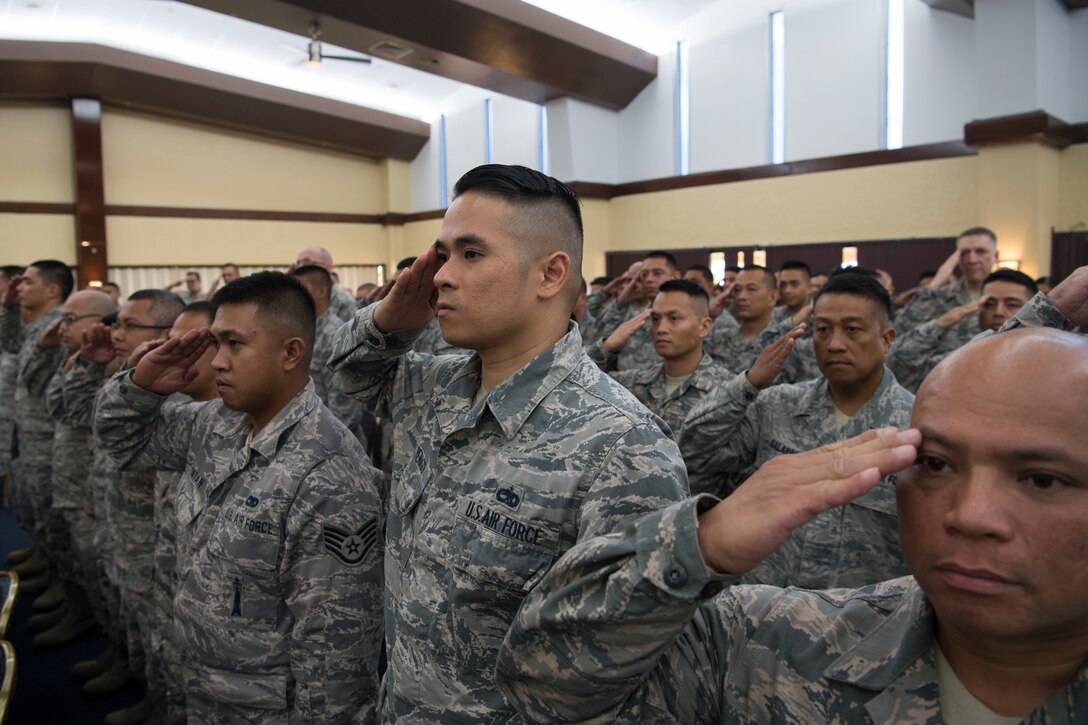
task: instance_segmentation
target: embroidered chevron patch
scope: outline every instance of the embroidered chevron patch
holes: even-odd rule
[[[379,534],[377,516],[371,518],[353,533],[330,525],[322,525],[322,532],[323,543],[326,552],[345,565],[351,567],[358,566],[375,545]]]

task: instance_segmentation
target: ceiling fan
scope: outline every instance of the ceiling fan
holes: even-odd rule
[[[347,56],[327,54],[323,53],[321,41],[319,39],[321,32],[321,28],[319,23],[316,19],[311,22],[309,27],[311,39],[308,45],[308,58],[305,63],[305,66],[315,68],[320,66],[324,60],[339,60],[356,62],[368,64],[372,63],[372,59],[364,56]]]

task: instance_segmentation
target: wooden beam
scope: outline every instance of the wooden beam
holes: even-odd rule
[[[101,123],[102,114],[100,101],[92,98],[72,98],[71,104],[76,211],[75,217],[77,269],[79,285],[85,287],[92,282],[106,282],[108,273],[106,229],[104,206],[104,186]]]

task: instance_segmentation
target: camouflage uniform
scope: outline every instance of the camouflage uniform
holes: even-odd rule
[[[377,690],[377,664],[381,646],[382,521],[375,472],[352,434],[319,401],[311,381],[255,436],[249,415],[227,409],[220,401],[163,406],[163,397],[140,388],[123,372],[104,385],[96,415],[96,435],[122,467],[141,466],[183,471],[176,494],[178,590],[174,601],[178,640],[185,646],[186,704],[190,717],[200,722],[368,722],[374,719]]]
[[[309,368],[310,376],[314,383],[316,392],[322,401],[345,426],[354,431],[360,428],[365,411],[357,401],[343,393],[336,375],[328,368],[327,363],[332,353],[332,343],[335,333],[343,323],[330,308],[317,318],[314,347]]]
[[[603,339],[608,337],[623,323],[642,313],[647,307],[615,302],[605,306],[600,315],[596,319],[596,340],[587,347],[587,351],[594,362],[606,372],[617,370],[623,371],[651,367],[660,362],[654,346],[649,321],[632,334],[624,348],[618,353],[607,353],[603,348]]]
[[[674,440],[678,439],[683,422],[689,412],[715,388],[725,383],[732,375],[729,370],[708,355],[704,355],[690,377],[669,395],[666,391],[666,376],[663,362],[658,362],[656,366],[632,370],[613,372],[609,374],[634,395],[636,399],[667,423]]]
[[[937,326],[935,321],[931,320],[897,337],[887,356],[886,363],[903,386],[912,392],[917,393],[918,389],[925,378],[942,360],[969,340],[961,340],[960,335],[951,330],[944,330]]]
[[[95,561],[94,570],[86,573],[97,583],[101,601],[91,593],[90,598],[96,616],[113,645],[119,648],[127,648],[126,630],[121,604],[121,575],[117,565],[114,548],[114,537],[109,521],[108,491],[114,486],[118,473],[101,448],[94,444],[88,474],[87,493],[96,516],[87,519],[91,529],[91,542],[90,551]],[[106,367],[77,357],[62,383],[63,405],[66,417],[72,425],[90,428],[93,421],[94,402],[105,379]],[[89,580],[88,589],[94,588]]]
[[[711,572],[703,562],[697,540],[696,511],[713,502],[709,497],[689,500],[641,518],[623,533],[584,542],[562,559],[524,602],[496,663],[499,682],[529,722],[646,723],[923,723],[942,724],[933,609],[911,576],[853,590],[807,591],[760,586],[731,586],[719,595],[722,586],[737,579]],[[1072,683],[1056,694],[1024,721],[1032,723],[1080,723],[1088,709],[1088,666],[1082,666]]]
[[[15,425],[14,414],[14,400],[17,371],[17,355],[0,349],[0,476],[8,475],[12,458]]]
[[[999,332],[1003,332],[1024,327],[1049,327],[1079,334],[1085,333],[1081,330],[1060,311],[1053,304],[1045,293],[1038,293],[1013,316],[1000,327]],[[978,337],[985,337],[995,333],[991,331],[985,331]]]
[[[335,316],[340,318],[344,322],[351,320],[358,308],[357,302],[352,295],[338,286],[334,285],[330,297],[330,308]]]
[[[680,438],[680,446],[689,467],[700,475],[721,472],[738,476],[737,481],[744,481],[754,470],[777,455],[803,452],[884,426],[908,428],[914,396],[897,384],[894,375],[886,368],[876,393],[840,428],[836,427],[833,402],[826,378],[793,385],[777,385],[758,392],[743,372],[713,393],[687,417]],[[747,582],[813,588],[860,586],[906,574],[899,543],[893,476],[884,477],[868,494],[824,513],[794,532],[780,549],[746,578]]]
[[[768,343],[773,341],[773,337],[765,338],[764,334],[771,325],[767,326],[761,334],[752,339],[746,339],[738,322],[730,315],[723,313],[715,319],[710,332],[704,342],[704,350],[708,352],[730,370],[744,371],[748,369]]]
[[[56,564],[54,550],[58,546],[64,549],[68,538],[63,518],[51,510],[52,445],[54,424],[46,409],[44,400],[45,390],[65,350],[60,347],[41,349],[37,343],[42,333],[61,316],[61,307],[55,307],[34,322],[23,325],[19,305],[3,305],[0,315],[0,348],[17,355],[17,372],[14,401],[15,422],[19,451],[15,480],[15,497],[26,496],[29,500],[33,518],[32,523],[21,519],[20,524],[33,533],[35,539],[51,562]],[[15,509],[25,515],[29,512],[21,505]]]
[[[596,318],[586,310],[583,316],[582,320],[576,320],[578,326],[583,347],[587,347],[597,340],[599,335],[599,326]]]
[[[965,288],[964,282],[962,278],[952,284],[943,286],[935,290],[928,287],[922,288],[909,303],[898,314],[895,319],[895,324],[898,334],[902,335],[956,307],[965,305],[977,299],[979,295],[973,294]],[[970,340],[980,332],[978,316],[973,314],[964,318],[948,332],[950,344],[955,343],[955,347],[961,346]]]
[[[165,722],[177,724],[186,722],[184,683],[184,669],[176,636],[173,600],[177,589],[177,556],[176,543],[177,533],[176,500],[177,485],[181,474],[177,471],[159,471],[156,476],[155,491],[155,541],[152,600],[154,612],[151,647],[147,654],[149,662],[148,677],[154,680],[156,691],[161,694],[162,701],[154,704],[166,715]]]
[[[412,346],[412,350],[419,353],[434,355],[447,355],[456,354],[467,355],[471,352],[447,342],[442,335],[438,318],[434,316],[422,330]]]
[[[434,357],[408,352],[416,329],[382,335],[373,323],[373,308],[367,308],[339,332],[332,364],[339,369],[346,389],[396,423],[394,474],[389,503],[386,572],[388,670],[383,690],[384,719],[411,722],[512,722],[518,716],[493,683],[494,657],[522,599],[562,553],[581,539],[620,528],[628,518],[666,505],[685,495],[684,470],[675,444],[663,433],[658,422],[619,385],[595,368],[583,353],[576,325],[571,325],[565,337],[493,389],[475,406],[472,401],[480,387],[480,357]]]
[[[106,609],[95,574],[96,558],[93,541],[94,523],[84,514],[84,507],[91,504],[88,478],[92,461],[91,430],[86,418],[70,415],[65,405],[63,390],[68,373],[64,368],[67,361],[62,359],[46,390],[45,401],[48,412],[55,422],[52,456],[52,506],[63,519],[70,541],[58,561],[58,572],[65,587],[68,604],[77,616],[89,613],[92,606],[100,621]]]

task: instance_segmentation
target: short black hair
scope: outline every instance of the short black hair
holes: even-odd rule
[[[925,271],[920,274],[918,280],[920,281],[926,278],[932,278],[936,276],[936,270],[929,269]]]
[[[23,275],[25,271],[24,267],[17,265],[4,265],[0,267],[0,276],[10,280],[13,277],[17,275]]]
[[[738,273],[744,270],[744,268],[740,266],[736,265],[728,266],[725,269],[726,272],[733,272]]]
[[[709,304],[709,296],[704,288],[700,285],[690,280],[682,279],[675,279],[673,280],[668,280],[659,286],[659,293],[670,292],[674,291],[683,292],[694,298],[700,299]]]
[[[103,281],[101,287],[107,287],[112,288],[116,290],[120,293],[121,289],[119,284],[115,282],[111,281]]]
[[[256,316],[268,328],[289,337],[301,337],[306,347],[307,362],[313,351],[316,323],[316,308],[310,293],[297,279],[281,272],[263,271],[239,279],[218,289],[210,301],[214,311],[225,305],[239,305],[254,304],[258,310]]]
[[[783,262],[779,269],[780,273],[782,271],[794,269],[803,271],[807,278],[811,278],[812,272],[810,265],[803,261],[799,260],[789,260],[784,262]]]
[[[1030,296],[1034,296],[1038,291],[1037,283],[1024,273],[1017,270],[1003,268],[999,268],[987,276],[982,283],[982,288],[994,281],[1004,281],[1023,286],[1030,292]]]
[[[879,281],[880,276],[875,270],[857,266],[839,266],[834,269],[828,277],[833,277],[844,274],[856,274],[868,276]]]
[[[396,270],[399,271],[411,267],[418,258],[414,256],[410,256],[399,261],[396,266]]]
[[[221,269],[229,267],[233,268],[236,272],[240,274],[240,270],[237,264],[230,262],[221,265]]]
[[[957,236],[957,240],[963,237],[967,236],[980,235],[987,236],[994,242],[995,246],[997,242],[996,235],[991,229],[981,226],[974,226],[976,227],[971,227],[963,231]]]
[[[316,265],[305,265],[293,270],[289,273],[292,277],[306,279],[314,283],[320,288],[324,289],[331,296],[333,285],[332,275],[323,267]]]
[[[873,302],[882,315],[886,324],[890,324],[892,313],[892,305],[890,295],[872,271],[864,270],[870,274],[856,272],[852,267],[851,269],[834,272],[814,297],[814,306],[823,295],[831,293],[848,294],[868,299]]]
[[[774,273],[765,267],[758,265],[749,265],[740,269],[738,273],[752,271],[761,271],[763,274],[764,282],[770,290],[777,291],[777,281]]]
[[[210,302],[205,300],[191,302],[182,309],[179,315],[186,314],[198,314],[204,316],[209,326],[214,319],[214,310]]]
[[[56,284],[60,288],[62,300],[66,300],[74,288],[74,278],[68,265],[57,260],[48,259],[36,261],[27,266],[36,268],[44,285]]]
[[[1054,278],[1050,276],[1041,276],[1035,280],[1036,286],[1045,284],[1053,286],[1055,283]]]
[[[186,277],[190,275],[196,276],[195,277],[199,280],[197,281],[201,280],[201,276],[199,272],[194,270],[190,270],[185,273]]]
[[[137,291],[128,296],[127,302],[150,301],[148,310],[157,325],[169,327],[173,324],[177,317],[185,307],[185,302],[175,293],[160,289],[151,288]]]
[[[515,165],[485,164],[466,172],[454,185],[454,198],[470,193],[501,199],[523,213],[519,220],[523,225],[512,235],[519,246],[518,250],[522,260],[527,261],[558,251],[566,253],[570,259],[570,271],[567,288],[569,299],[573,301],[578,295],[582,261],[584,231],[580,199],[574,190],[559,180],[527,167]]]
[[[613,277],[609,276],[600,276],[595,278],[590,282],[590,286],[597,285],[606,285],[612,281],[613,281]]]
[[[655,250],[645,254],[644,259],[663,259],[672,271],[677,271],[678,267],[676,259],[671,253],[660,250]]]
[[[714,276],[712,270],[706,265],[696,264],[689,267],[685,270],[685,273],[694,271],[699,273],[711,285],[715,284]]]

